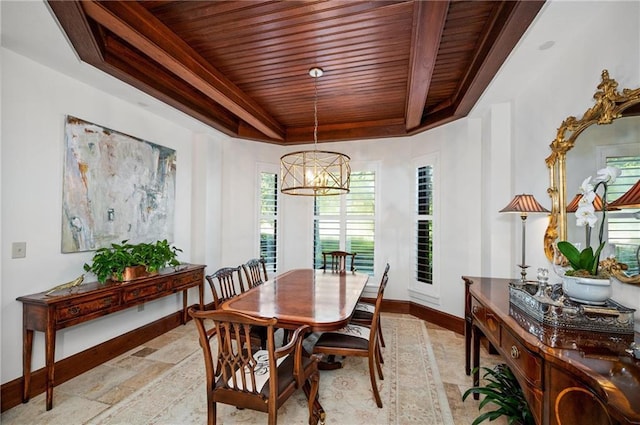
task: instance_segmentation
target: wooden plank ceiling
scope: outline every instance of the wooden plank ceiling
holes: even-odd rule
[[[466,116],[543,5],[543,1],[354,1],[350,0],[264,1],[48,1],[51,8],[81,59],[231,136],[284,145],[313,142],[315,89],[317,84],[318,142],[393,137],[411,135]],[[307,73],[314,65],[323,68],[325,74],[316,81]]]

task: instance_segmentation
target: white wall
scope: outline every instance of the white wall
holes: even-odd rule
[[[83,272],[82,265],[91,259],[92,253],[61,254],[61,221],[63,140],[65,115],[69,114],[177,150],[176,206],[174,244],[182,249],[181,259],[204,258],[202,248],[197,245],[198,255],[192,253],[192,233],[200,228],[202,220],[192,222],[192,153],[193,133],[147,112],[144,108],[132,105],[33,62],[8,50],[2,49],[2,242],[3,250],[2,265],[2,383],[21,375],[21,350],[15,348],[22,346],[21,304],[14,299],[19,296],[42,291],[76,277]],[[177,294],[149,304],[142,312],[132,309],[103,318],[58,333],[56,359],[62,358],[155,320],[181,308],[181,296]],[[33,362],[34,370],[44,365],[43,334],[36,333]],[[26,259],[10,259],[11,242],[27,242]],[[190,296],[196,300],[197,291]]]
[[[606,67],[622,87],[640,87],[638,22],[640,4],[633,2],[552,2],[545,5],[535,23],[468,117],[413,137],[321,145],[351,155],[354,165],[373,162],[379,167],[379,190],[377,265],[389,261],[391,268],[387,298],[415,301],[460,317],[463,313],[463,290],[461,275],[518,276],[520,256],[520,218],[497,212],[517,193],[533,193],[541,204],[550,206],[546,194],[548,175],[544,160],[561,121],[569,115],[580,115],[589,107],[602,70]],[[15,297],[43,290],[77,276],[92,253],[60,254],[62,158],[64,114],[70,114],[178,150],[176,245],[184,249],[183,260],[207,264],[210,272],[223,265],[236,265],[257,254],[255,227],[258,163],[277,167],[280,156],[289,149],[262,143],[234,140],[204,126],[185,125],[178,113],[155,115],[146,108],[127,102],[2,48],[2,191],[2,246],[2,383],[21,376],[21,306]],[[439,156],[441,197],[438,291],[423,298],[413,284],[413,159],[426,155]],[[56,358],[65,357],[180,309],[178,295],[148,304],[143,311],[125,311],[59,332]],[[311,199],[285,196],[280,199],[280,268],[308,267],[312,260]],[[537,267],[549,266],[541,246],[547,218],[532,216],[527,221],[527,260],[532,278]],[[33,369],[44,366],[42,333],[35,334]],[[13,241],[27,241],[27,259],[9,259]],[[537,47],[551,38],[557,42],[552,49],[541,51]]]

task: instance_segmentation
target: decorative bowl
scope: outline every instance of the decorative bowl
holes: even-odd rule
[[[568,276],[564,276],[562,285],[563,293],[569,298],[574,301],[581,303],[593,305],[603,305],[612,293],[611,283],[609,279]]]

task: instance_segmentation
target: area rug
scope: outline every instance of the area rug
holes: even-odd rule
[[[320,372],[320,401],[326,413],[326,424],[412,424],[419,423],[453,425],[453,420],[424,322],[408,316],[383,315],[382,323],[386,346],[383,352],[385,362],[383,366],[384,380],[378,382],[383,404],[381,409],[376,406],[370,384],[367,358],[346,358],[342,369]],[[109,408],[91,420],[90,424],[206,424],[207,413],[204,368],[201,350],[197,347],[192,354],[162,375],[125,399]],[[267,417],[265,413],[218,404],[217,424],[267,424]],[[306,400],[302,391],[297,391],[278,411],[278,422],[282,424],[308,424]]]

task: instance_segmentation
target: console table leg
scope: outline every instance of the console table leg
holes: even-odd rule
[[[26,329],[26,325],[23,331],[23,391],[22,402],[27,403],[30,398],[31,367],[32,356],[33,338],[34,330]]]
[[[180,324],[185,325],[187,322],[187,314],[188,316],[187,310],[188,294],[187,296],[188,289],[184,289],[186,290],[183,290],[183,304],[182,319],[182,323]]]
[[[472,327],[470,318],[466,318],[465,321],[465,336],[464,334],[465,340],[465,372],[468,377],[471,373],[471,336],[472,332],[471,329]]]
[[[46,368],[46,411],[51,410],[53,406],[53,394],[55,370],[55,346],[56,334],[52,320],[49,320],[45,334]]]
[[[480,355],[480,344],[481,332],[477,327],[473,326],[472,329],[473,353],[473,386],[475,387],[479,386],[479,377]],[[477,401],[479,398],[479,394],[474,392],[473,397]]]

